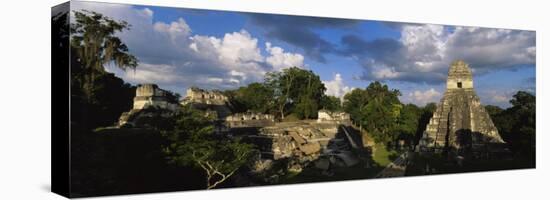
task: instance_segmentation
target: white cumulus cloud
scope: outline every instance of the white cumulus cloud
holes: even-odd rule
[[[172,21],[154,21],[155,14],[150,8],[140,8],[122,4],[107,4],[77,1],[72,4],[73,11],[79,11],[83,9],[97,12],[116,20],[124,20],[131,25],[130,29],[116,34],[128,46],[130,53],[139,58],[139,64],[135,70],[122,71],[112,66],[106,68],[128,82],[135,84],[146,83],[156,83],[165,88],[174,90],[181,93],[188,87],[197,86],[208,89],[226,89],[233,88],[256,81],[262,81],[266,72],[281,69],[283,65],[303,65],[303,56],[299,54],[288,52],[281,48],[266,44],[266,55],[263,55],[257,39],[244,29],[237,32],[228,32],[219,37],[197,34],[193,33],[192,27],[188,24],[184,18],[179,18]]]
[[[408,94],[408,101],[417,105],[422,106],[426,105],[428,103],[435,102],[435,103],[439,102],[439,101],[442,96],[442,94],[434,89],[435,88],[431,88],[429,89],[424,91],[418,90],[413,91]]]
[[[183,18],[180,18],[176,21],[174,21],[168,24],[163,22],[156,22],[153,27],[155,31],[165,33],[169,35],[172,40],[172,42],[179,42],[176,40],[180,39],[185,40],[191,33],[191,29],[187,23]],[[152,13],[151,16],[152,18]]]
[[[240,32],[226,33],[223,38],[220,38],[197,35],[190,37],[191,42],[189,47],[201,57],[207,59],[220,63],[220,66],[227,70],[228,79],[235,79],[241,81],[249,79],[256,80],[261,80],[267,69],[261,64],[265,58],[261,55],[257,39],[252,37],[247,31],[241,30]]]
[[[333,80],[325,81],[323,81],[324,84],[327,90],[325,92],[326,95],[336,96],[337,97],[342,98],[345,94],[353,89],[348,86],[345,85],[340,73],[335,74],[335,75]]]
[[[465,60],[476,74],[482,74],[492,71],[511,69],[534,65],[536,52],[535,43],[535,32],[531,31],[488,28],[435,25],[428,24],[404,24],[399,26],[401,35],[398,40],[381,40],[376,43],[370,43],[360,39],[355,39],[348,44],[352,46],[350,50],[361,58],[361,63],[366,70],[362,78],[369,80],[391,80],[411,82],[419,82],[439,84],[444,82],[450,63],[457,59]],[[356,47],[359,45],[366,46],[371,48]],[[355,48],[363,51],[354,52]]]
[[[294,67],[303,67],[304,63],[304,58],[301,54],[285,52],[281,47],[274,46],[273,47],[271,43],[268,42],[264,45],[266,45],[266,51],[271,55],[266,58],[266,62],[270,64],[274,69],[275,71],[279,71],[285,68]]]

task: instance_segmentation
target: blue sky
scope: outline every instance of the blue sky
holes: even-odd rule
[[[456,59],[462,59],[469,63],[474,73],[475,88],[483,103],[508,107],[511,96],[520,89],[535,93],[535,32],[529,31],[421,24],[293,16],[201,10],[147,6],[137,6],[88,2],[73,3],[73,10],[87,9],[98,12],[118,20],[125,20],[132,25],[131,30],[117,34],[141,62],[135,71],[122,71],[113,66],[107,66],[108,70],[130,83],[155,83],[163,88],[175,91],[183,95],[188,87],[195,86],[211,89],[231,89],[261,80],[266,72],[276,71],[295,65],[311,70],[318,74],[325,83],[329,95],[341,96],[355,88],[363,88],[377,79],[402,92],[401,100],[406,103],[414,103],[421,106],[428,102],[438,102],[446,90],[444,84],[449,64]]]

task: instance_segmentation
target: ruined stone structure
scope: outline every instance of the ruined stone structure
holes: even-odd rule
[[[228,97],[223,94],[219,91],[209,91],[194,87],[192,87],[187,90],[187,92],[186,96],[181,103],[183,104],[194,103],[198,103],[210,105],[225,105],[228,101]]]
[[[144,84],[139,86],[136,90],[136,95],[134,99],[133,109],[142,109],[146,108],[150,106],[154,106],[165,109],[171,110],[175,110],[178,108],[178,104],[174,102],[170,102],[168,95],[171,95],[167,91],[160,89],[157,85],[153,84]]]
[[[204,111],[206,115],[213,116],[217,119],[212,122],[217,134],[226,134],[245,138],[249,142],[256,144],[261,152],[259,159],[253,170],[260,172],[266,170],[272,164],[282,160],[289,171],[299,171],[308,166],[313,166],[325,170],[335,167],[349,166],[356,165],[359,161],[356,155],[351,151],[355,144],[342,127],[351,120],[348,113],[339,112],[319,111],[319,121],[309,120],[294,122],[275,122],[275,115],[252,112],[236,113],[231,112],[231,104],[227,97],[218,91],[209,91],[196,88],[188,88],[186,97],[178,104],[170,92],[160,89],[156,84],[144,84],[137,88],[133,107],[130,111],[123,113],[119,120],[119,127],[145,128],[148,124],[140,124],[151,117],[172,117],[183,105]]]
[[[315,126],[310,124],[286,123],[281,123],[274,126],[266,127],[261,130],[260,136],[261,136],[271,139],[271,145],[263,152],[272,152],[274,160],[291,157],[301,157],[313,155],[317,158],[322,149],[326,148],[331,140],[335,139],[336,134],[338,131],[336,125]]]
[[[231,128],[236,127],[263,127],[273,125],[275,121],[275,117],[273,115],[269,114],[258,113],[252,112],[248,112],[244,113],[238,113],[230,115],[225,118],[225,122],[227,126]]]
[[[325,122],[325,121],[341,123],[349,123],[351,118],[349,114],[344,112],[331,112],[327,110],[319,110],[318,113],[318,122]]]
[[[274,116],[270,114],[257,113],[251,112],[247,112],[245,113],[237,113],[226,117],[226,121],[230,122],[239,121],[258,120],[265,120],[274,121]]]
[[[486,149],[487,145],[498,143],[504,143],[486,110],[481,104],[479,98],[475,93],[471,70],[466,62],[458,60],[452,63],[449,69],[447,83],[447,89],[441,101],[429,122],[420,143],[420,151],[431,151],[440,152],[444,150],[449,150],[457,152],[464,150],[475,150]]]
[[[214,91],[209,91],[194,87],[190,87],[187,91],[186,97],[179,104],[186,105],[190,105],[195,108],[204,111],[218,119],[219,121],[223,121],[228,116],[232,114],[230,107],[231,105],[227,98],[224,94],[219,91],[213,90]]]
[[[133,108],[129,111],[123,113],[119,119],[118,125],[121,126],[129,123],[133,125],[133,120],[137,117],[136,114],[140,113],[145,114],[139,111],[149,108],[154,108],[163,109],[169,111],[176,111],[179,106],[174,96],[169,96],[173,94],[161,89],[157,85],[153,84],[145,84],[139,85],[136,89],[136,95],[133,100]]]
[[[286,122],[278,123],[272,126],[265,127],[261,129],[259,135],[251,135],[247,137],[254,139],[261,151],[263,159],[273,160],[290,159],[289,171],[299,171],[305,166],[314,162],[321,162],[320,166],[325,169],[330,165],[351,166],[358,163],[358,158],[351,152],[350,142],[341,132],[341,124],[335,123],[318,123],[311,121],[307,122]]]

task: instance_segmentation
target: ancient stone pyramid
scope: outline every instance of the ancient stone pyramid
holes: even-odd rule
[[[457,150],[482,148],[491,143],[504,143],[486,110],[481,104],[479,98],[474,91],[472,74],[467,63],[463,61],[459,60],[452,63],[448,72],[447,89],[441,101],[428,124],[420,142],[420,146],[421,150],[431,150],[440,151],[446,149],[452,149]]]

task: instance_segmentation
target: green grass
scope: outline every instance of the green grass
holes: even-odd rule
[[[373,153],[373,159],[378,165],[382,166],[386,166],[392,162],[393,160],[390,158],[398,156],[398,152],[391,150],[393,151],[388,151],[385,145],[378,143],[376,144],[375,145],[375,149]]]

